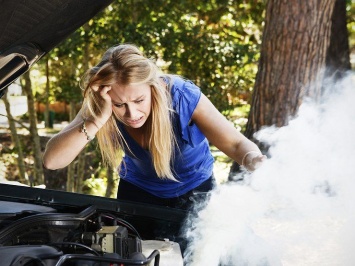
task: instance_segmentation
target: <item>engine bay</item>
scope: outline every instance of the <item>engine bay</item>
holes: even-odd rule
[[[151,218],[139,215],[122,215],[122,212],[113,211],[109,208],[105,210],[94,205],[78,206],[59,205],[47,206],[30,203],[7,201],[0,200],[0,251],[1,265],[6,266],[40,266],[72,266],[79,265],[83,266],[100,265],[115,266],[138,265],[167,265],[171,266],[183,264],[182,250],[174,235],[176,230],[167,222],[165,228]],[[133,224],[137,224],[137,229]]]

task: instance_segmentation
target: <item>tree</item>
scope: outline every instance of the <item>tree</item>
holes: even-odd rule
[[[344,56],[348,50],[338,49],[332,49],[331,42],[332,32],[335,28],[335,21],[346,21],[344,9],[343,0],[337,0],[339,5],[335,10],[336,0],[283,1],[279,0],[269,0],[266,9],[265,25],[261,48],[261,55],[252,98],[252,102],[245,134],[249,138],[253,138],[254,133],[258,131],[264,126],[274,125],[278,127],[284,126],[295,115],[304,96],[319,97],[322,92],[322,84],[327,64],[327,58],[335,58],[341,54],[346,66],[349,57]],[[239,168],[237,164],[232,165],[230,177]],[[260,147],[266,152],[268,147]],[[332,64],[333,67],[338,67],[338,64]],[[342,12],[338,13],[341,8]]]
[[[116,189],[118,185],[117,178],[114,177],[114,169],[112,169],[112,167],[108,166],[106,172],[107,184],[107,188],[105,193],[105,197],[109,197],[113,198],[117,196],[116,195],[117,189]]]
[[[325,66],[327,53],[330,44],[332,11],[336,0],[317,0],[293,2],[288,2],[277,0],[270,0],[267,5],[264,36],[261,49],[261,57],[253,95],[252,108],[247,126],[246,134],[249,138],[264,125],[284,126],[296,112],[304,96],[316,95],[320,93],[320,75]],[[312,83],[313,87],[305,87]]]
[[[346,0],[336,0],[332,17],[332,21],[330,41],[329,48],[326,57],[326,71],[325,75],[328,76],[332,75],[332,76],[336,75],[335,78],[342,77],[342,73],[343,73],[351,68],[350,59],[349,36],[347,28],[347,16],[346,12],[347,6]]]
[[[108,32],[104,43],[113,45],[119,43],[127,42],[136,44],[141,47],[148,56],[158,61],[164,71],[181,75],[194,81],[210,99],[220,111],[226,114],[235,108],[240,96],[248,98],[252,88],[257,67],[257,61],[259,53],[259,49],[262,15],[264,8],[264,1],[256,0],[252,4],[242,0],[233,1],[225,0],[199,1],[191,0],[183,1],[161,0],[153,1],[137,0],[129,1],[117,0],[105,12],[106,22],[104,32]]]
[[[17,160],[19,171],[20,180],[24,183],[27,179],[28,180],[24,158],[22,146],[20,139],[17,133],[16,122],[13,117],[11,113],[11,107],[8,98],[7,93],[5,93],[2,98],[2,99],[4,103],[7,115],[9,127],[10,129],[12,142],[14,143],[17,153]]]
[[[51,53],[51,65],[52,69],[55,69],[56,76],[52,85],[51,94],[55,96],[54,99],[68,103],[70,107],[69,117],[69,121],[73,120],[77,113],[78,107],[82,100],[82,96],[80,86],[80,80],[84,73],[90,67],[90,56],[92,53],[91,48],[96,41],[91,39],[93,35],[92,32],[97,26],[97,22],[91,20],[75,32]],[[67,191],[74,192],[81,192],[82,181],[85,177],[85,162],[87,149],[85,148],[79,155],[75,161],[66,168],[66,182],[65,186]],[[48,173],[52,175],[54,173]]]
[[[264,7],[263,0],[258,0],[251,4],[242,1],[216,0],[204,2],[197,2],[193,0],[183,1],[154,1],[134,0],[129,2],[121,0],[115,0],[113,4],[74,33],[51,53],[51,74],[58,77],[52,77],[51,90],[51,95],[55,95],[56,100],[66,101],[73,106],[81,102],[81,92],[79,86],[79,81],[86,69],[96,63],[106,49],[115,44],[126,42],[134,43],[141,47],[146,54],[159,62],[163,62],[162,66],[165,71],[179,74],[193,80],[216,105],[218,109],[226,114],[238,104],[236,100],[240,95],[249,95],[256,71],[260,27],[262,19],[261,13]],[[77,172],[76,179],[81,179],[83,162],[76,161],[68,168],[67,189],[75,191],[74,176]],[[89,151],[85,149],[78,159],[82,160]]]
[[[44,184],[43,166],[42,161],[42,153],[41,149],[40,140],[37,128],[37,117],[35,108],[35,104],[32,87],[30,76],[30,70],[22,76],[23,85],[22,87],[26,93],[29,117],[30,129],[30,134],[32,138],[33,142],[33,155],[34,159],[33,180],[34,185],[39,185]]]

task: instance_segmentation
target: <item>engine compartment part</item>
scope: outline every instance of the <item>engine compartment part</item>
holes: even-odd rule
[[[158,250],[160,254],[160,265],[163,266],[168,266],[172,265],[179,266],[177,265],[183,266],[183,260],[181,254],[181,250],[180,245],[176,242],[170,241],[167,239],[163,240],[142,240],[142,253],[147,256],[153,252],[154,250]]]
[[[53,247],[40,245],[42,246],[33,245],[35,246],[12,246],[0,247],[0,251],[1,265],[7,265],[11,266],[20,265],[35,265],[41,263],[45,265],[55,265],[56,261],[64,254],[60,251],[59,251]]]
[[[180,246],[177,242],[169,241],[168,239],[162,240],[143,239],[134,226],[120,217],[114,212],[99,210],[94,206],[88,206],[77,212],[61,212],[54,208],[29,204],[16,204],[12,202],[0,201],[0,256],[2,266],[73,266],[108,265],[126,266],[130,265],[183,266],[183,261]]]
[[[96,251],[106,253],[111,253],[120,254],[120,257],[125,258],[129,258],[133,253],[142,252],[141,242],[140,238],[136,237],[129,237],[127,228],[122,226],[102,226],[98,232],[94,233],[88,232],[84,232],[82,236],[82,242],[86,244]]]

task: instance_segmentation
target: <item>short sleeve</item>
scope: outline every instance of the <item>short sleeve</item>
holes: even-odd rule
[[[196,125],[191,120],[192,115],[199,101],[201,96],[201,92],[200,88],[190,81],[177,77],[173,79],[172,93],[173,107],[176,112],[178,116],[178,120],[180,123],[181,136],[184,142],[188,143],[189,145],[193,147],[202,142],[206,138]]]

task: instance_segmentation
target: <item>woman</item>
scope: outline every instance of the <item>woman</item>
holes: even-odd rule
[[[49,169],[63,168],[71,163],[88,142],[97,137],[104,162],[108,165],[119,170],[120,180],[117,196],[118,199],[135,201],[187,209],[191,203],[191,196],[203,192],[207,192],[212,189],[214,183],[213,172],[213,158],[209,149],[209,142],[250,171],[254,170],[265,158],[256,145],[236,130],[191,81],[185,80],[178,76],[162,74],[158,67],[134,45],[123,44],[108,49],[99,64],[88,71],[84,86],[84,100],[82,108],[76,117],[67,127],[50,139],[44,152],[43,165]]]

